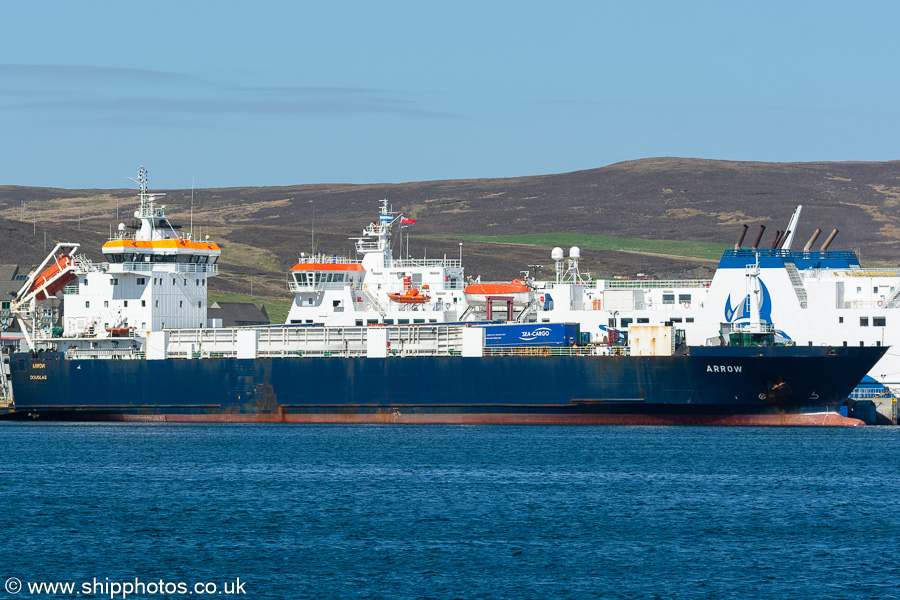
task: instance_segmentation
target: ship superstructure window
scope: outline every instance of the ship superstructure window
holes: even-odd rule
[[[691,294],[680,294],[679,297],[679,302],[682,303],[686,303],[690,304],[691,302]]]
[[[842,324],[844,321],[844,319],[841,315],[838,319],[839,324]]]
[[[137,278],[137,285],[146,285],[146,278]]]
[[[141,300],[141,305],[142,307],[146,307],[146,302],[145,300]]]
[[[663,294],[663,304],[674,304],[675,302],[675,297],[674,293],[670,294]]]
[[[9,301],[5,301],[1,303],[0,304],[0,309],[4,310],[8,310],[10,307],[10,303]]]
[[[886,325],[886,317],[873,317],[872,321],[872,325],[875,327],[885,327]]]
[[[869,321],[868,317],[860,317],[860,326],[867,326],[869,325]]]
[[[110,280],[110,284],[115,286],[119,284],[119,282],[118,278],[111,278]]]
[[[875,286],[873,289],[873,293],[877,294],[879,289],[878,286]]]

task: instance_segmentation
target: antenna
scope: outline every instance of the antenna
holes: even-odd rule
[[[312,201],[312,213],[311,236],[311,251],[314,256],[315,254],[314,228],[315,226],[315,198]]]
[[[190,231],[191,241],[193,241],[193,217],[194,195],[194,175],[192,175],[191,201],[190,220]]]

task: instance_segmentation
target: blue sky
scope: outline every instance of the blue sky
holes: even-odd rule
[[[389,182],[513,176],[566,172],[646,157],[671,156],[760,161],[891,160],[900,158],[900,79],[898,75],[900,2],[453,2],[149,2],[141,4],[84,0],[77,2],[6,2],[0,9],[0,184],[78,188],[125,188],[141,164],[149,169],[153,189],[207,187]]]

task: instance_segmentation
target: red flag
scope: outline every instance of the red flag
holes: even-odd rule
[[[402,219],[401,217],[401,224],[415,224],[416,220],[415,219],[403,217]]]

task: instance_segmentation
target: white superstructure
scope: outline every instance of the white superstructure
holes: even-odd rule
[[[207,327],[207,279],[218,274],[216,262],[222,252],[216,243],[195,238],[191,233],[179,233],[168,221],[165,205],[157,205],[156,199],[164,194],[147,192],[147,170],[141,167],[138,178],[132,178],[140,187],[140,205],[133,215],[140,225],[133,234],[128,233],[124,224],[119,224],[117,233],[101,248],[107,262],[93,263],[81,255],[76,258],[75,279],[64,288],[64,338],[86,337],[97,338],[175,328]]]
[[[383,200],[377,221],[371,222],[355,240],[356,258],[317,253],[312,255],[301,254],[297,264],[289,272],[288,289],[296,295],[287,317],[286,324],[308,324],[334,326],[354,326],[380,324],[394,325],[455,322],[464,309],[464,273],[461,260],[451,258],[427,259],[393,258],[391,231],[395,223],[409,220],[390,210],[387,200]]]

